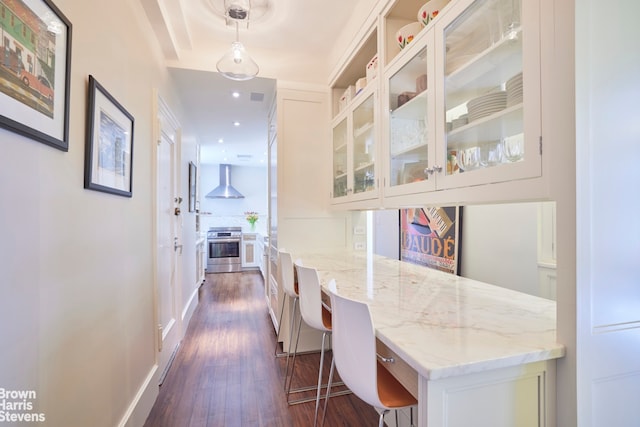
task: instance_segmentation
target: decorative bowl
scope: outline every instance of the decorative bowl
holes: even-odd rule
[[[430,0],[421,7],[418,13],[417,17],[418,21],[423,28],[430,23],[439,13],[441,9],[445,7],[449,2],[451,0]]]
[[[418,22],[413,22],[402,27],[397,31],[396,36],[396,40],[400,48],[403,49],[406,45],[410,43],[420,31],[422,29],[422,25]]]

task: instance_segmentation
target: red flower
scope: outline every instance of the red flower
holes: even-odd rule
[[[437,11],[433,11],[432,16],[434,18],[438,15],[439,11],[440,10],[435,10]]]
[[[427,16],[427,15],[426,11],[423,11],[422,13],[422,17],[424,20]]]
[[[402,36],[398,36],[398,42],[401,43],[402,43],[403,39],[403,38]]]

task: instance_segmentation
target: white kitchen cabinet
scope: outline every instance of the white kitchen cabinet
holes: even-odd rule
[[[378,198],[377,151],[377,129],[376,122],[378,97],[375,85],[371,84],[357,94],[357,98],[352,101],[344,112],[339,115],[334,121],[333,132],[333,180],[332,203],[338,203],[369,199],[374,199]]]
[[[504,0],[458,0],[450,4],[450,8],[435,24],[436,45],[446,47],[437,58],[436,77],[442,95],[437,98],[436,136],[440,142],[434,165],[438,189],[444,189],[538,177],[542,173],[540,108],[541,104],[539,16],[541,7],[538,1]]]
[[[260,236],[254,233],[243,233],[242,238],[242,268],[259,268],[262,261],[262,242],[258,239]]]
[[[432,191],[436,188],[432,165],[436,156],[435,119],[434,47],[434,33],[431,28],[421,32],[390,64],[385,74],[384,103],[383,109],[386,113],[383,129],[385,143],[383,150],[385,161],[384,197],[428,191]]]
[[[373,107],[379,112],[380,136],[377,143],[380,160],[376,163],[377,177],[381,177],[378,206],[388,208],[447,203],[460,204],[496,200],[543,199],[549,196],[549,187],[542,174],[546,153],[543,149],[541,114],[542,103],[540,17],[541,1],[503,0],[453,0],[401,50],[394,34],[402,26],[417,19],[417,13],[423,2],[392,0],[379,12],[381,76],[378,83],[381,95]],[[355,198],[343,193],[349,190],[349,169],[342,171],[339,167],[343,162],[350,166],[349,149],[353,130],[349,122],[349,113],[333,118],[334,193],[331,201],[336,204],[336,194],[342,194],[342,208],[362,209]],[[347,140],[345,153],[341,152],[342,138]],[[339,172],[347,172],[346,177],[338,183]],[[347,69],[353,65],[347,60]],[[474,186],[474,192],[465,191]]]
[[[350,205],[356,202],[360,208],[368,207],[373,208],[378,206],[381,170],[378,153],[379,147],[379,79],[377,75],[378,37],[377,22],[366,30],[362,39],[348,63],[340,72],[331,85],[332,93],[332,167],[330,200],[333,205]]]

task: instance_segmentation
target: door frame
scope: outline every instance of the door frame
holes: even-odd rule
[[[160,323],[160,296],[158,270],[159,255],[158,250],[158,211],[159,207],[158,194],[158,148],[162,140],[163,130],[170,129],[169,133],[175,137],[175,166],[176,190],[181,189],[181,125],[167,103],[160,95],[156,89],[153,90],[153,140],[152,159],[153,179],[152,202],[153,209],[152,213],[153,221],[153,280],[154,328],[156,332],[154,354],[156,367],[160,368],[163,340],[162,331]],[[184,335],[184,329],[181,324],[182,316],[178,315],[174,327],[178,334],[178,344],[171,354],[166,368],[158,370],[158,385],[161,385]],[[175,269],[176,289],[174,303],[179,315],[182,306],[181,295],[182,283],[182,257],[175,256],[176,265]],[[178,238],[178,243],[182,242],[182,229],[176,229],[175,234]]]

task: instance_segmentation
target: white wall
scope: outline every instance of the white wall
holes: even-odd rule
[[[33,412],[44,413],[49,426],[117,426],[132,407],[137,393],[154,380],[156,336],[154,324],[152,168],[153,162],[152,113],[153,87],[158,88],[162,96],[173,106],[168,79],[157,50],[149,41],[152,34],[139,3],[126,0],[98,1],[55,0],[56,6],[62,10],[73,24],[70,108],[70,148],[65,153],[0,128],[2,154],[0,161],[0,327],[0,388],[12,390],[34,390]],[[86,99],[88,74],[92,74],[135,118],[133,170],[133,196],[131,199],[83,189]],[[155,395],[146,395],[139,412],[134,411],[131,425],[142,425]]]
[[[468,206],[463,207],[461,258],[461,275],[466,277],[534,295],[539,295],[538,274],[537,264],[538,260],[538,203],[519,203],[517,204],[507,204]]]
[[[400,249],[400,224],[399,211],[394,209],[380,210],[373,211],[373,229],[374,253],[394,259],[399,259]]]
[[[201,188],[200,211],[210,213],[210,215],[202,215],[202,229],[206,230],[212,226],[242,226],[244,231],[249,231],[250,227],[245,218],[244,211],[254,211],[259,213],[259,219],[256,223],[256,231],[265,234],[267,230],[268,197],[267,188],[267,167],[234,165],[231,166],[231,185],[246,197],[239,199],[217,199],[205,198],[206,194],[219,185],[219,164],[203,164],[200,169],[201,173]]]

